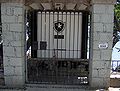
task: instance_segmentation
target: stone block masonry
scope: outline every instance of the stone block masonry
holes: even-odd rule
[[[4,58],[3,56],[4,64],[4,73],[5,81],[5,85],[10,87],[23,86],[25,82],[25,71],[24,67],[25,63],[24,46],[24,40],[25,40],[23,36],[25,31],[24,30],[24,5],[19,3],[2,3],[1,6],[1,13],[2,23],[3,39],[3,52]]]
[[[90,83],[91,87],[96,88],[108,88],[110,85],[110,75],[111,63],[112,47],[112,41],[113,31],[113,27],[114,11],[114,0],[94,0],[90,1],[92,2],[91,10],[92,14],[91,27],[91,42],[90,55],[91,59],[90,66]],[[104,44],[104,43],[108,44],[108,47],[104,48],[99,48],[99,44]]]

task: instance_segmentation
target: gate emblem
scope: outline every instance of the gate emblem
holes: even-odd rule
[[[63,21],[57,21],[55,22],[54,23],[54,30],[58,33],[62,32],[64,30],[65,24],[64,25]]]

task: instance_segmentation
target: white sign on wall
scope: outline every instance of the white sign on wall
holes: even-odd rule
[[[108,43],[100,43],[98,47],[100,48],[98,49],[107,49],[108,47]]]

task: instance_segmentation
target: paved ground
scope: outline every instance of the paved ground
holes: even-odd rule
[[[98,89],[92,90],[94,89],[89,89],[89,87],[85,86],[81,87],[77,86],[65,86],[61,85],[63,86],[48,85],[35,85],[37,84],[33,85],[34,84],[30,85],[27,85],[26,88],[14,88],[0,87],[0,91],[120,91],[120,86],[119,88],[109,87],[108,90],[102,89]],[[114,72],[113,74],[112,72],[111,78],[116,78],[117,75],[117,78],[120,78],[120,74]]]
[[[32,86],[27,86],[27,88],[5,88],[7,87],[3,88],[0,88],[0,91],[120,91],[120,88],[115,88],[111,87],[107,90],[103,89],[95,89],[95,90],[87,88],[88,87],[85,88],[81,87],[83,88],[75,86],[73,87],[63,86],[65,87],[57,86],[58,87],[54,86],[44,86],[46,85],[42,86],[44,85],[38,86],[34,85]]]

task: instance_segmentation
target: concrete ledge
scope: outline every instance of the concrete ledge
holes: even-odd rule
[[[21,87],[12,87],[4,86],[0,86],[0,91],[26,91],[26,87],[25,86]]]
[[[42,84],[27,84],[27,86],[26,86],[28,91],[48,91],[49,88],[49,91],[108,91],[106,90],[101,88],[101,89],[96,88],[92,88],[88,85],[56,85]]]
[[[0,86],[0,91],[107,91],[109,90],[94,88],[95,89],[88,87],[90,86],[85,85],[87,86],[83,85],[56,85],[42,84],[26,84],[26,86],[22,87],[14,87]]]
[[[81,89],[82,88],[87,89],[91,88],[87,85],[60,85],[54,84],[56,85],[52,84],[51,85],[49,84],[26,84],[26,87],[30,87],[31,89],[31,87],[36,88],[59,88],[72,89]]]

